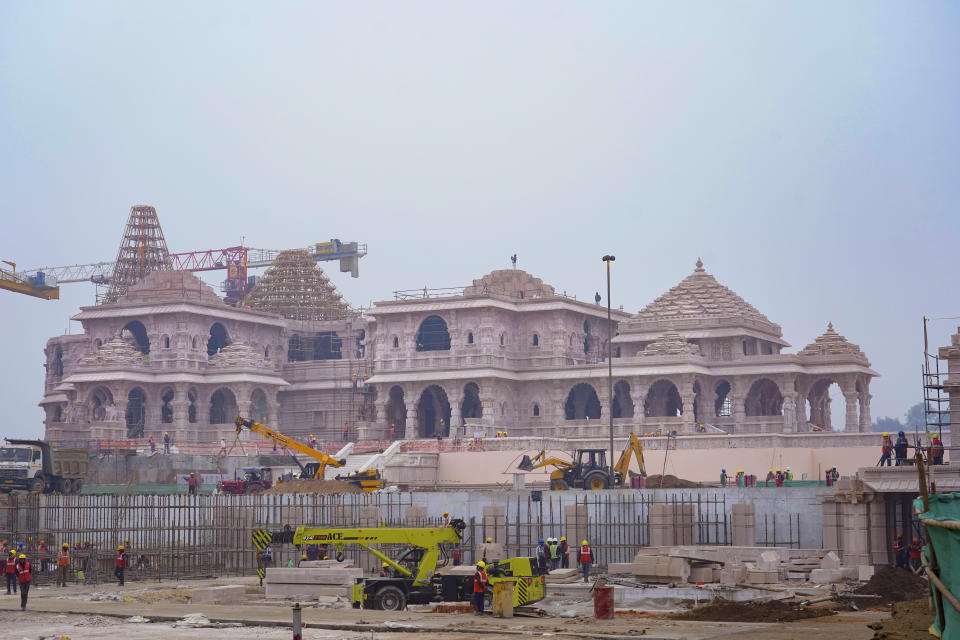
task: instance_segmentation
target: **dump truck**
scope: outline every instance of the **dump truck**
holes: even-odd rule
[[[89,450],[78,448],[54,448],[47,441],[37,440],[13,439],[6,438],[7,445],[0,448],[0,491],[5,492],[17,489],[33,492],[73,494],[80,493],[83,482],[87,475],[90,457]]]
[[[379,559],[391,569],[392,577],[364,577],[351,587],[352,607],[396,611],[403,610],[407,604],[422,604],[447,601],[470,601],[472,594],[472,571],[467,574],[438,571],[441,559],[445,559],[448,545],[459,545],[466,525],[462,519],[453,519],[448,527],[402,528],[379,527],[367,528],[331,528],[311,526],[288,527],[276,532],[253,530],[252,539],[258,550],[270,544],[292,544],[299,548],[314,544],[333,548],[338,561],[343,559],[345,545],[358,545]],[[511,582],[514,586],[514,606],[518,607],[540,601],[545,595],[545,571],[538,568],[536,560],[530,557],[516,557],[487,563],[488,589],[484,599],[490,603],[493,586],[499,582]],[[395,560],[378,545],[386,545],[406,547]]]

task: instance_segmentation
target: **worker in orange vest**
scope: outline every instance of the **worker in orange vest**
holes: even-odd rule
[[[583,540],[582,542],[580,551],[578,555],[578,563],[580,564],[583,574],[583,579],[585,583],[588,582],[589,578],[590,566],[594,561],[594,557],[591,549],[588,544],[588,540]]]
[[[20,554],[17,559],[16,570],[17,581],[19,584],[21,600],[21,610],[25,612],[30,585],[32,581],[31,570],[31,564],[28,562],[25,554]]]
[[[921,566],[921,545],[918,537],[914,537],[909,546],[909,558],[911,567],[914,573],[918,573]]]
[[[11,595],[11,586],[12,588],[12,593],[17,593],[16,568],[17,557],[15,551],[11,549],[8,552],[8,556],[5,562],[5,571],[7,591],[7,595]]]
[[[127,566],[127,558],[124,545],[118,545],[118,552],[116,560],[116,564],[114,573],[118,580],[118,586],[124,586],[124,571]]]
[[[484,595],[488,581],[485,569],[485,562],[481,560],[476,564],[476,571],[473,578],[473,602],[475,610],[474,616],[479,616],[483,615],[484,609]]]
[[[57,578],[57,587],[65,587],[67,578],[68,569],[70,564],[69,547],[68,543],[63,543],[58,557]]]

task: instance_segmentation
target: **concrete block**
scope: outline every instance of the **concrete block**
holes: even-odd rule
[[[768,570],[754,569],[746,571],[746,582],[753,584],[767,584],[779,582],[779,570]]]
[[[609,563],[607,569],[608,575],[632,575],[633,573],[632,569],[633,565],[632,563]]]
[[[348,561],[339,562],[335,560],[329,560],[301,561],[297,568],[355,568],[355,566],[352,562]]]
[[[859,572],[857,567],[842,567],[838,570],[830,570],[833,571],[839,571],[840,578],[843,580],[859,580]]]
[[[273,584],[267,583],[265,595],[266,599],[289,599],[294,598],[313,599],[321,597],[339,597],[350,598],[350,587],[340,587],[319,585],[297,584]]]
[[[842,581],[843,578],[840,569],[815,569],[810,572],[810,581],[819,584],[828,584]]]
[[[404,522],[406,527],[422,527],[426,525],[427,515],[427,510],[425,506],[413,505],[406,508],[404,515]]]
[[[688,580],[691,583],[699,583],[714,582],[714,572],[713,567],[705,566],[703,567],[699,567],[691,568]]]
[[[875,567],[871,565],[861,565],[857,567],[858,571],[857,579],[864,582],[869,581],[873,576],[875,572]]]
[[[841,565],[841,561],[837,554],[830,550],[820,561],[819,566],[822,569],[839,569]]]
[[[354,584],[357,579],[363,577],[363,570],[359,568],[268,568],[266,572],[266,582],[277,584],[296,584],[345,586]]]
[[[760,556],[756,564],[756,569],[767,571],[778,569],[780,562],[780,557],[775,551],[763,551]]]
[[[482,542],[476,545],[475,554],[476,552],[476,558],[488,562],[503,560],[507,557],[503,544]]]
[[[194,589],[191,595],[191,604],[197,604],[201,603],[210,604],[239,604],[243,603],[246,597],[246,587],[242,585],[230,585],[226,586],[221,586],[198,588]]]
[[[745,565],[729,564],[724,566],[720,573],[720,582],[724,585],[735,585],[744,582],[746,578],[747,569]]]

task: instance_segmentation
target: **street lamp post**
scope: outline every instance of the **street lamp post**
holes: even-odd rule
[[[612,334],[611,301],[610,267],[611,262],[615,261],[615,256],[611,255],[604,255],[602,259],[606,264],[607,286],[607,308],[608,330],[608,408],[610,439],[610,449],[609,488],[615,487],[614,456],[614,436],[613,413],[612,409],[613,403],[612,360]]]

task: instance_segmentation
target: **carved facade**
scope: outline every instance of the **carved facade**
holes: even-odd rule
[[[836,382],[844,395],[847,430],[870,431],[870,379],[876,375],[862,351],[828,326],[826,332],[796,354],[787,354],[780,327],[709,275],[698,260],[696,271],[636,314],[612,311],[613,381],[609,386],[607,371],[608,331],[606,307],[569,298],[520,269],[497,270],[456,292],[423,291],[378,303],[363,316],[337,308],[325,315],[294,313],[289,316],[226,306],[212,290],[188,272],[153,272],[113,305],[83,308],[75,318],[83,324],[84,335],[55,337],[48,342],[45,397],[47,437],[54,440],[118,439],[170,433],[181,442],[210,442],[231,431],[234,415],[253,416],[294,437],[314,434],[321,439],[409,438],[505,429],[511,435],[592,436],[605,429],[612,411],[616,432],[745,433],[804,432],[834,425],[828,386]]]

